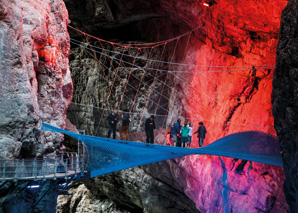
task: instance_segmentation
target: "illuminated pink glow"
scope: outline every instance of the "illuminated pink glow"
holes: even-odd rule
[[[205,146],[226,135],[238,132],[254,130],[276,135],[273,122],[271,99],[273,68],[269,70],[257,70],[256,75],[252,77],[252,72],[248,70],[241,72],[200,74],[185,74],[177,77],[177,82],[184,93],[183,97],[178,96],[173,98],[174,103],[182,103],[181,109],[177,110],[177,104],[169,111],[169,115],[175,115],[184,110],[184,116],[193,119],[193,130],[197,130],[199,121],[203,120],[208,132],[204,142]],[[218,1],[216,7],[212,7],[212,16],[209,10],[196,9],[203,12],[196,20],[196,25],[205,24],[198,34],[199,39],[192,38],[187,48],[185,56],[181,63],[204,65],[243,66],[250,65],[275,64],[276,45],[277,47],[281,12],[286,4],[276,0],[269,3],[265,1],[256,5],[256,1],[239,1],[231,3],[230,1]],[[256,163],[247,163],[241,168],[241,160],[236,161],[230,158],[210,156],[188,156],[171,163],[171,167],[176,179],[184,188],[185,193],[194,201],[201,212],[231,212],[231,210],[238,212],[256,212],[256,207],[265,212],[269,208],[267,203],[273,196],[276,200],[272,212],[282,212],[286,205],[283,189],[284,174],[282,168]],[[198,140],[194,135],[191,148],[198,148]],[[189,6],[180,2],[181,9]],[[193,7],[203,7],[201,3]],[[192,69],[190,71],[200,71],[200,69]],[[179,16],[184,17],[182,12]],[[231,68],[222,68],[226,70]]]

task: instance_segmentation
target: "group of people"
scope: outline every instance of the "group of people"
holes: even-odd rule
[[[185,121],[183,127],[181,124],[181,119],[177,119],[177,121],[172,127],[171,125],[169,129],[167,132],[167,145],[171,145],[179,147],[183,146],[184,147],[188,147],[190,148],[191,143],[193,134],[198,134],[198,139],[200,149],[201,148],[203,148],[203,142],[206,136],[207,131],[202,121],[199,122],[199,126],[196,132],[193,133],[193,126],[191,122],[189,122]]]
[[[179,147],[183,146],[184,147],[190,147],[192,139],[192,134],[198,134],[199,147],[203,148],[203,142],[205,138],[207,131],[202,121],[199,124],[197,131],[193,133],[193,126],[191,122],[185,121],[183,127],[181,124],[181,119],[177,119],[177,122],[172,125],[167,132],[167,145],[170,145]],[[148,143],[154,143],[154,139],[155,119],[154,115],[152,115],[146,119],[145,123],[146,141]],[[122,120],[122,124],[120,128],[120,139],[124,140],[123,133],[127,134],[125,140],[129,140],[129,131],[130,115],[128,110],[124,110],[121,116]],[[119,120],[118,110],[114,110],[108,117],[109,126],[108,127],[108,133],[107,137],[110,138],[112,131],[113,133],[113,138],[116,139],[116,127]]]
[[[108,121],[108,133],[107,137],[110,138],[112,133],[113,133],[113,139],[117,138],[116,137],[116,130],[117,124],[119,120],[118,110],[114,110],[108,117],[107,119]],[[122,120],[122,124],[120,128],[120,140],[124,140],[123,133],[127,134],[125,140],[129,140],[129,131],[130,115],[128,111],[129,110],[124,110],[121,116]],[[154,119],[155,119],[154,115],[152,115],[146,120],[145,125],[145,130],[147,138],[146,141],[148,143],[154,143],[154,135],[155,123]]]
[[[107,119],[109,124],[108,127],[108,133],[107,137],[110,138],[112,131],[113,133],[113,139],[117,138],[116,137],[116,130],[117,124],[119,119],[118,110],[114,110],[108,117],[108,119]],[[123,140],[123,134],[124,132],[126,136],[126,140],[129,140],[129,131],[130,115],[128,111],[129,110],[124,110],[121,116],[122,120],[122,124],[120,128],[120,139]]]

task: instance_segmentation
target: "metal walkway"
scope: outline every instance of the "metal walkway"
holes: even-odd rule
[[[84,159],[84,155],[79,156],[79,155],[71,153],[67,159],[63,159],[63,155],[59,156],[55,156],[53,159],[49,158],[43,159],[34,159],[26,160],[28,159],[16,160],[0,160],[0,180],[4,181],[15,180],[13,181],[22,180],[31,180],[62,179],[68,179],[69,177],[73,177],[81,175],[84,170],[86,163]]]

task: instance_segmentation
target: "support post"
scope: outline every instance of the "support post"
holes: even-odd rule
[[[18,159],[14,162],[16,162],[15,165],[16,163],[15,168],[15,177],[14,178],[16,182],[17,179],[18,170],[19,168],[18,169],[19,165]]]
[[[25,176],[24,173],[24,167],[25,167],[24,163],[24,159],[22,159],[22,172],[23,178]]]
[[[84,147],[82,147],[83,151],[82,160],[82,164],[81,175],[83,175],[84,169],[84,153],[85,155],[84,151]]]
[[[3,177],[2,177],[4,181],[5,177],[6,167],[6,162],[5,160],[3,167]]]
[[[74,160],[73,159],[73,153],[71,153],[71,166],[70,170],[74,170],[73,167]]]
[[[66,161],[65,166],[65,179],[67,180],[68,166],[68,159],[66,157],[66,159],[65,163]]]
[[[80,149],[79,148],[80,144],[80,140],[78,140],[78,155],[80,155]]]
[[[47,161],[45,158],[43,166],[43,179],[45,180],[46,173],[47,165]]]
[[[54,180],[58,179],[56,178],[57,172],[57,157],[55,156],[54,170]]]
[[[33,175],[35,178],[36,180],[37,178],[37,160],[35,157],[33,164]]]
[[[77,174],[78,160],[78,156],[76,152],[75,165],[75,176]]]

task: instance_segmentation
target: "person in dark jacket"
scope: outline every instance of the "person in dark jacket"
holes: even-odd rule
[[[124,110],[122,116],[122,126],[120,128],[120,140],[123,140],[123,132],[127,133],[126,134],[126,141],[130,140],[129,139],[129,127],[130,119],[130,115],[128,111],[129,110]]]
[[[180,136],[180,127],[181,119],[178,118],[176,123],[173,126],[171,130],[171,137],[173,141],[173,145],[176,146],[178,145],[179,146],[178,142],[177,144],[178,140],[178,136]]]
[[[199,146],[199,147],[203,148],[203,142],[205,138],[207,131],[204,125],[203,124],[202,120],[200,123],[199,121],[199,126],[198,130],[193,134],[198,134]]]
[[[146,140],[147,143],[154,143],[154,132],[155,126],[155,122],[154,118],[155,119],[154,115],[151,115],[150,118],[147,119],[145,123],[145,127],[146,135],[147,139]]]
[[[118,110],[114,110],[108,117],[109,126],[108,127],[108,133],[107,137],[110,138],[111,134],[112,130],[113,132],[113,139],[117,138],[116,137],[116,128],[118,120]]]

